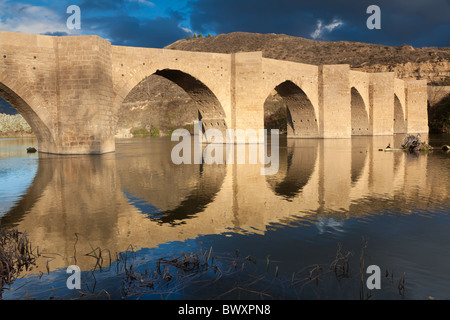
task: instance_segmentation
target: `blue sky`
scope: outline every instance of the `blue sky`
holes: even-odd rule
[[[292,0],[177,0],[173,1],[145,0],[92,1],[84,0],[57,1],[53,0],[18,1],[0,0],[0,30],[54,35],[95,34],[110,40],[113,44],[161,48],[179,39],[184,38],[193,33],[209,33],[213,35],[238,31],[264,33],[276,33],[315,39],[335,41],[342,40],[395,45],[409,44],[416,47],[427,46],[450,46],[450,0],[383,0],[377,1],[355,0],[316,0],[312,1]],[[65,13],[69,5],[78,5],[81,10],[81,30],[69,30],[65,23],[70,14]],[[381,29],[369,30],[366,26],[366,22],[370,15],[366,13],[367,7],[374,4],[381,8]]]

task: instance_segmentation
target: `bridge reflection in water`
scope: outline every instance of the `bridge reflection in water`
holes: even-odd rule
[[[148,139],[119,142],[116,153],[93,156],[70,156],[40,155],[37,173],[31,185],[18,203],[1,218],[1,225],[14,225],[28,234],[33,244],[39,246],[40,252],[54,253],[55,259],[49,263],[50,268],[64,268],[74,263],[74,245],[76,241],[77,263],[81,268],[92,268],[92,259],[83,255],[98,247],[115,252],[125,251],[131,244],[138,248],[153,247],[172,241],[182,241],[202,235],[238,232],[263,234],[273,224],[284,225],[304,219],[313,222],[326,217],[362,217],[374,214],[400,201],[402,206],[408,207],[408,201],[420,197],[448,198],[448,187],[431,184],[433,172],[428,169],[428,155],[413,156],[403,152],[381,152],[377,149],[390,144],[398,147],[402,136],[356,137],[350,139],[290,139],[281,143],[279,172],[274,176],[260,175],[261,164],[187,165],[173,165],[169,157],[173,143],[165,139]],[[75,234],[80,234],[77,242]]]

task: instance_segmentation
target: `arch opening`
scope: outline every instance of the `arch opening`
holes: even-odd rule
[[[351,87],[351,119],[352,135],[370,135],[369,122],[368,113],[363,98],[355,87]]]
[[[397,95],[395,93],[394,95],[394,134],[401,133],[405,133],[407,132],[406,128],[406,124],[402,105]]]
[[[53,137],[49,128],[42,120],[39,116],[27,102],[11,89],[7,86],[0,82],[0,97],[6,101],[10,105],[17,110],[20,115],[24,118],[31,128],[38,142],[38,147],[41,152],[52,152],[55,145]]]
[[[265,102],[265,129],[280,129],[280,132],[286,132],[288,138],[315,138],[319,137],[319,133],[318,120],[313,106],[310,100],[303,90],[295,84],[288,80],[276,86],[274,90]]]
[[[200,120],[203,125],[203,131],[212,128],[225,131],[227,127],[225,119],[226,116],[221,104],[215,95],[204,83],[190,75],[179,70],[163,69],[156,72],[140,81],[128,94],[124,100],[118,114],[117,127],[116,131],[125,130],[151,133],[152,136],[156,131],[159,135],[170,134],[174,129],[184,128],[193,133],[193,120]]]

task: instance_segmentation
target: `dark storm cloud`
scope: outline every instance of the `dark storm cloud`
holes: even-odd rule
[[[110,40],[112,44],[119,45],[160,48],[172,43],[182,38],[186,38],[189,34],[179,26],[183,18],[178,12],[169,12],[163,17],[155,17],[150,10],[153,6],[152,1],[126,0],[113,1],[105,0],[98,1],[83,1],[79,4],[82,11],[82,26],[84,30],[101,36]],[[139,17],[134,16],[135,12],[139,12]]]
[[[187,37],[187,33],[178,26],[179,20],[173,17],[149,19],[143,20],[125,15],[120,16],[86,19],[82,21],[90,30],[98,34],[105,33],[105,37],[109,39],[113,45],[120,45],[144,47],[150,47],[161,48],[178,40]]]
[[[99,10],[103,11],[120,9],[124,8],[127,2],[126,0],[116,0],[112,1],[108,0],[98,0],[94,1],[88,0],[82,0],[80,4],[80,7],[84,10]]]
[[[288,0],[273,1],[265,0],[251,0],[247,1],[237,0],[198,0],[189,4],[191,8],[191,24],[193,31],[204,32],[226,33],[236,31],[241,31],[265,33],[280,33],[311,38],[312,33],[316,30],[319,20],[325,26],[335,21],[343,22],[338,26],[329,32],[324,32],[320,39],[329,40],[344,40],[390,44],[395,45],[406,43],[416,46],[450,46],[450,0],[387,0],[377,1],[355,0],[320,0],[310,1]],[[367,7],[373,4],[378,5],[381,9],[381,30],[369,30],[366,26],[366,20],[370,15],[366,13]]]

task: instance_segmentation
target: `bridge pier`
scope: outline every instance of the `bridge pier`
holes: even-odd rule
[[[405,80],[405,107],[406,111],[405,113],[406,131],[409,133],[428,133],[428,124],[427,101],[427,84],[426,80]]]
[[[99,154],[115,151],[114,130],[114,116],[111,109],[113,98],[111,44],[102,38],[94,36],[82,36],[80,37],[61,37],[57,39],[57,45],[56,49],[57,59],[58,105],[58,137],[57,141],[60,154]]]
[[[386,72],[384,73],[376,73],[370,74],[369,94],[370,100],[369,126],[371,127],[373,135],[392,135],[394,132],[394,73]]]
[[[246,52],[232,54],[231,67],[231,105],[232,118],[231,129],[239,129],[243,130],[250,129],[256,130],[264,129],[264,101],[261,96],[262,78],[262,52]]]
[[[320,124],[319,129],[321,138],[351,138],[351,128],[350,87],[349,74],[350,70],[349,65],[324,65],[319,67],[319,112]]]

